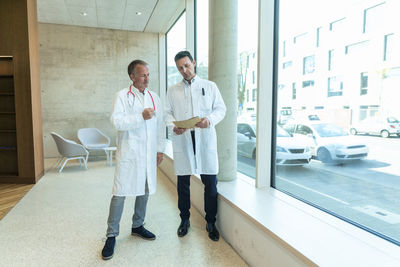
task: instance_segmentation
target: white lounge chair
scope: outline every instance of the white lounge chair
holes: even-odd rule
[[[57,146],[58,151],[61,155],[62,157],[59,163],[56,168],[62,167],[59,169],[59,173],[61,173],[66,164],[69,160],[78,159],[79,159],[81,167],[82,165],[82,159],[84,164],[85,169],[87,169],[87,161],[89,154],[89,152],[81,145],[71,140],[66,139],[54,132],[51,133],[51,134]],[[61,164],[62,162],[65,162],[61,165]]]
[[[88,151],[95,150],[105,150],[103,149],[110,146],[110,138],[96,128],[83,128],[78,130],[78,138],[82,144]],[[106,155],[108,154],[105,151]]]

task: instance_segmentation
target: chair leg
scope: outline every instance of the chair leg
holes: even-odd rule
[[[88,170],[87,165],[87,156],[85,161],[85,159],[83,159],[85,169]]]
[[[80,167],[82,167],[82,159],[84,158],[79,158]]]
[[[61,168],[60,167],[59,173],[61,173],[66,164],[69,160],[68,157],[64,162],[64,163]]]
[[[59,161],[57,166],[56,169],[57,170],[60,166],[65,157],[61,157],[60,161]]]

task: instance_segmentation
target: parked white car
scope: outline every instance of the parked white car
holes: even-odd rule
[[[276,157],[276,165],[290,165],[292,166],[308,164],[311,158],[311,154],[306,144],[306,140],[299,138],[295,138],[288,133],[283,129],[277,125],[277,134]],[[255,123],[238,122],[237,127],[237,146],[238,154],[246,157],[256,159],[256,127]]]
[[[336,161],[343,161],[363,159],[368,156],[369,149],[365,143],[364,143],[356,137],[347,135],[349,134],[338,126],[331,123],[326,123],[315,121],[317,122],[309,122],[289,124],[285,125],[284,129],[295,136],[307,136],[311,147],[311,151],[314,158],[318,159],[324,163],[330,163]]]
[[[400,121],[393,117],[371,117],[350,126],[350,132],[352,135],[361,134],[368,134],[379,135],[382,137],[386,138],[391,135],[395,135],[400,136]]]

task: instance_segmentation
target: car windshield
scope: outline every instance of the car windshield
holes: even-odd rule
[[[321,137],[332,137],[343,136],[348,135],[343,129],[333,124],[323,123],[325,124],[314,124],[313,126],[314,128],[318,133]]]
[[[250,125],[253,130],[253,131],[256,135],[256,124],[252,124]]]
[[[388,123],[399,123],[399,122],[396,118],[392,117],[388,117],[387,120]]]
[[[291,137],[291,135],[282,128],[278,126],[277,129],[277,137]]]

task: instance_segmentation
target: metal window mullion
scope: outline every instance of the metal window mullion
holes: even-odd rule
[[[273,117],[275,113],[273,101],[273,90],[274,78],[273,73],[275,64],[272,59],[274,58],[274,14],[275,0],[259,0],[258,44],[258,61],[257,72],[258,70],[257,81],[258,94],[257,101],[257,138],[256,161],[256,187],[271,187],[271,182],[272,168],[271,164],[273,157],[272,141]]]

